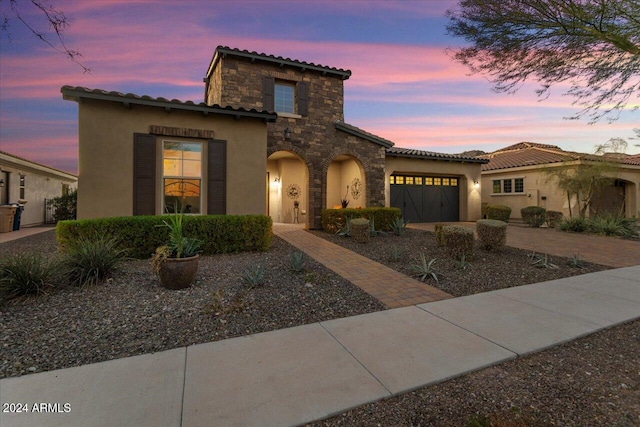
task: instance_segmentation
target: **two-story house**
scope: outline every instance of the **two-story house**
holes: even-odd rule
[[[473,220],[480,217],[480,166],[485,160],[469,157],[398,148],[392,142],[346,123],[344,117],[344,83],[351,75],[350,71],[291,59],[219,46],[215,51],[205,76],[205,102],[201,104],[66,86],[62,89],[64,98],[78,101],[80,122],[79,217],[149,214],[158,214],[178,204],[182,210],[196,214],[245,214],[267,213],[276,222],[300,222],[312,228],[319,228],[322,209],[340,206],[344,199],[350,207],[399,206],[411,222]]]

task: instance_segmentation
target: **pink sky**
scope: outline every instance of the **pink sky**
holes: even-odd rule
[[[199,102],[203,100],[204,85],[202,81],[215,47],[223,45],[351,70],[353,74],[345,83],[345,121],[395,142],[397,146],[452,153],[475,149],[490,151],[522,141],[555,144],[569,150],[589,152],[612,137],[630,138],[640,123],[638,112],[625,112],[611,125],[605,120],[594,125],[562,119],[577,111],[559,89],[550,98],[541,102],[536,98],[533,85],[524,87],[515,95],[496,94],[483,76],[469,76],[467,70],[450,59],[445,49],[461,43],[446,36],[444,12],[456,3],[451,1],[393,1],[377,2],[347,1],[170,1],[49,0],[51,4],[64,11],[72,23],[65,34],[66,45],[83,53],[82,62],[93,71],[84,75],[82,69],[23,30],[16,21],[11,22],[11,42],[2,34],[0,78],[0,149],[48,165],[73,172],[77,172],[77,104],[62,100],[60,89],[64,84]],[[631,141],[629,153],[638,153],[638,141]],[[38,16],[23,12],[37,22]]]

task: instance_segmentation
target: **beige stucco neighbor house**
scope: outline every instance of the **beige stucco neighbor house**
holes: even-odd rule
[[[61,196],[76,188],[77,184],[77,177],[73,174],[28,160],[0,150],[0,206],[12,203],[24,203],[24,210],[21,215],[20,226],[30,226],[42,224],[45,220],[45,199],[50,199]]]
[[[575,197],[569,201],[565,192],[561,191],[545,171],[562,166],[571,166],[606,161],[614,163],[618,166],[616,173],[610,177],[616,180],[596,196],[588,214],[592,215],[599,212],[622,214],[627,217],[640,217],[640,155],[599,156],[588,154],[565,151],[556,146],[526,142],[521,142],[485,155],[480,156],[490,161],[482,166],[482,203],[506,205],[512,208],[512,218],[521,218],[520,209],[527,206],[541,206],[548,210],[561,212],[566,216],[578,214],[578,206]]]
[[[300,222],[312,228],[320,228],[322,209],[340,206],[342,198],[349,201],[349,207],[396,206],[402,209],[406,219],[412,222],[474,220],[481,216],[480,168],[486,159],[396,148],[392,142],[346,123],[344,119],[344,83],[351,75],[350,71],[276,56],[219,46],[215,51],[204,78],[204,103],[200,104],[65,86],[62,90],[64,99],[79,101],[80,154],[78,215],[82,218],[122,215],[159,214],[177,202],[183,210],[193,213],[267,213],[276,222]]]

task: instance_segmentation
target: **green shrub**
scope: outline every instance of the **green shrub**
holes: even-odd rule
[[[442,232],[444,235],[445,245],[447,252],[451,258],[458,260],[465,256],[466,259],[473,255],[474,235],[473,230],[463,226],[455,225],[447,225],[442,228]]]
[[[529,206],[521,209],[521,214],[523,221],[531,227],[538,228],[545,223],[546,219],[546,209],[542,207],[536,206]]]
[[[576,217],[574,218],[565,218],[560,222],[559,227],[562,231],[581,232],[587,230],[587,224],[585,218]]]
[[[322,211],[322,227],[325,232],[336,233],[345,228],[348,219],[353,218],[360,218],[373,219],[378,229],[384,231],[390,231],[392,222],[401,216],[401,212],[399,208],[374,207],[358,209],[346,208],[348,209],[326,209]]]
[[[546,217],[547,223],[549,227],[554,228],[558,227],[564,218],[564,216],[562,212],[554,211],[547,211],[546,213]]]
[[[6,301],[24,295],[38,295],[43,293],[55,286],[58,273],[58,269],[54,261],[34,253],[24,252],[26,253],[17,253],[4,259],[0,260],[0,302]]]
[[[599,234],[626,237],[638,236],[637,219],[633,218],[626,218],[614,215],[599,215],[594,217],[588,218],[586,222],[588,231]]]
[[[101,235],[90,238],[82,236],[65,246],[61,261],[61,267],[64,277],[69,284],[76,286],[81,286],[97,284],[111,275],[120,263],[127,259],[125,250],[118,248],[118,244],[116,238]]]
[[[488,250],[492,250],[505,245],[506,241],[507,223],[503,221],[495,220],[478,220],[476,223],[476,231],[482,247]]]
[[[149,258],[158,247],[165,245],[169,238],[169,229],[161,226],[170,216],[137,216],[90,219],[59,222],[56,229],[56,235],[58,242],[63,248],[82,236],[103,235],[114,236],[117,240],[119,249],[127,249],[129,256],[141,259]],[[203,242],[201,249],[203,254],[229,253],[245,251],[264,251],[268,249],[272,238],[272,222],[270,217],[263,215],[210,215],[206,216],[185,216],[183,227],[184,237],[197,238]]]
[[[77,190],[73,190],[67,194],[53,199],[52,203],[54,210],[54,219],[56,222],[64,220],[75,220],[77,216]]]
[[[503,221],[508,223],[509,221],[512,209],[510,207],[501,205],[488,204],[486,207],[486,213],[487,219],[491,219]]]
[[[444,223],[443,225],[439,223],[434,225],[434,231],[436,242],[439,247],[443,247],[445,244],[445,236],[443,232]]]

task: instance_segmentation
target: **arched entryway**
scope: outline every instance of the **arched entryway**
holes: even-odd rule
[[[340,207],[343,200],[348,202],[348,208],[367,207],[365,172],[360,161],[354,157],[349,155],[339,155],[333,159],[328,166],[326,180],[326,208]]]
[[[298,155],[289,151],[276,151],[267,158],[267,194],[266,207],[267,213],[274,222],[308,224],[308,206],[309,200],[308,193],[309,171],[305,161]]]

